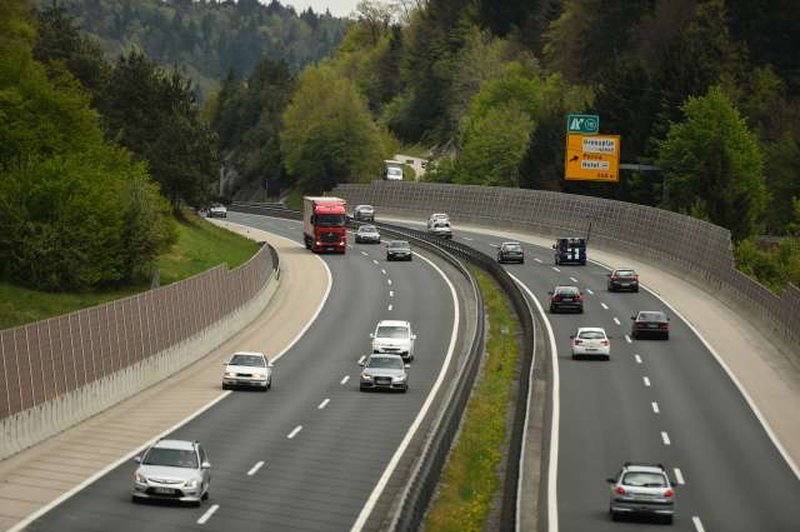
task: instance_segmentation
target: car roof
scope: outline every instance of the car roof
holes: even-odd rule
[[[665,473],[665,470],[663,466],[659,464],[640,464],[626,463],[623,467],[626,472],[642,472],[661,473]]]
[[[521,245],[520,242],[516,241],[506,241],[501,243],[501,245],[505,246],[506,245]]]
[[[388,245],[396,245],[403,244],[408,245],[410,246],[409,242],[405,240],[392,240],[388,242]]]
[[[613,271],[617,272],[618,271],[635,271],[635,269],[631,267],[617,267],[619,268],[613,268],[615,269]]]
[[[185,440],[166,439],[162,439],[155,443],[152,447],[160,448],[182,450],[194,450],[196,442]]]
[[[372,205],[370,204],[360,204],[355,207],[356,209],[361,208],[372,208]]]
[[[553,288],[556,290],[563,289],[579,289],[577,286],[573,285],[557,285]]]
[[[448,217],[448,214],[444,213],[435,213],[430,215],[432,216],[430,217]]]
[[[235,352],[231,355],[232,357],[236,355],[245,355],[260,356],[266,358],[265,354],[261,352],[242,351],[238,351],[236,352]]]
[[[378,326],[399,326],[410,327],[410,322],[405,320],[382,320],[378,322]]]
[[[368,225],[363,225],[359,226],[359,230],[363,229],[372,230],[377,230],[377,228],[376,226],[367,224]]]
[[[584,332],[603,332],[605,335],[605,329],[601,327],[579,327],[577,332],[579,333]]]
[[[641,310],[637,312],[637,316],[639,316],[643,314],[656,314],[660,316],[658,317],[666,317],[666,313],[664,311],[658,310]]]
[[[367,358],[383,358],[398,359],[402,360],[402,356],[398,354],[392,353],[370,353]]]

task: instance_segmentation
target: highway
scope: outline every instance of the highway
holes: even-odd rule
[[[211,498],[198,508],[161,504],[133,504],[130,499],[131,479],[136,463],[123,464],[32,523],[27,531],[95,531],[100,532],[202,530],[231,531],[247,530],[350,531],[417,415],[453,347],[454,329],[460,327],[456,294],[440,272],[420,256],[410,263],[386,263],[383,246],[357,245],[344,256],[322,256],[332,272],[333,284],[328,300],[312,327],[276,364],[273,389],[267,393],[234,391],[212,408],[179,429],[169,437],[200,440],[207,449],[212,466]],[[410,319],[417,335],[416,357],[410,370],[409,393],[361,393],[358,389],[359,359],[370,351],[369,335],[379,319]],[[230,212],[228,219],[301,241],[302,223]],[[299,247],[297,253],[310,253]]]
[[[609,488],[604,479],[617,473],[625,460],[663,463],[677,486],[676,516],[672,529],[699,532],[790,532],[800,530],[800,483],[732,381],[690,326],[668,310],[665,304],[643,288],[639,293],[609,293],[606,289],[607,269],[592,263],[582,266],[554,266],[551,250],[523,243],[526,251],[526,264],[506,264],[506,270],[517,278],[547,310],[548,292],[556,283],[579,285],[586,295],[585,314],[547,314],[556,341],[560,415],[558,447],[557,492],[558,530],[594,532],[653,529],[651,521],[612,522],[608,516]],[[572,361],[569,336],[580,326],[602,326],[612,337],[611,361]],[[665,309],[671,317],[671,336],[669,340],[629,340],[630,319],[638,310]],[[454,223],[455,239],[493,256],[503,238],[462,231]],[[419,227],[419,223],[408,223],[408,227]]]

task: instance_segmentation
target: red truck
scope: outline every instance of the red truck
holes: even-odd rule
[[[344,254],[346,250],[346,200],[334,197],[304,197],[303,219],[304,223],[304,239],[306,248],[318,253],[324,251],[331,251]]]

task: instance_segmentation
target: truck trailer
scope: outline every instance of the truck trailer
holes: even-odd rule
[[[345,254],[347,248],[346,219],[346,201],[340,198],[332,197],[307,197],[303,198],[304,206],[303,210],[304,232],[304,240],[306,248],[318,253],[326,251]]]

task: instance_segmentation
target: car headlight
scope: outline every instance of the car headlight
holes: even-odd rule
[[[134,472],[134,482],[140,484],[146,484],[147,482],[147,477],[138,472]]]
[[[403,376],[399,376],[393,377],[393,381],[396,382],[403,382],[405,381],[407,377],[406,375],[401,375]]]
[[[225,372],[225,376],[228,377],[234,377],[236,376],[235,372]]]
[[[190,489],[195,489],[198,487],[199,483],[197,479],[191,479],[193,480],[188,480],[184,483],[184,487]]]
[[[266,375],[260,374],[259,374],[254,375],[254,376],[256,380],[266,380]]]
[[[362,373],[361,378],[364,380],[372,380],[372,376],[370,374]]]

